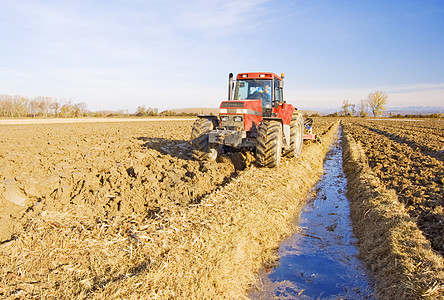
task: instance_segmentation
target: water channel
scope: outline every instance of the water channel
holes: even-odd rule
[[[324,165],[324,172],[320,180],[311,193],[307,204],[302,210],[298,223],[299,227],[296,233],[282,243],[279,249],[280,260],[278,266],[262,276],[263,286],[259,287],[261,291],[250,294],[250,299],[373,299],[373,288],[363,264],[357,257],[358,251],[354,244],[356,240],[352,234],[351,223],[349,215],[349,203],[345,194],[347,183],[342,167],[342,148],[339,138],[332,146],[326,157]]]

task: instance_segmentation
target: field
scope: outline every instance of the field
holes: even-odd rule
[[[444,216],[443,211],[443,171],[442,152],[444,144],[443,133],[443,121],[364,120],[356,120],[345,119],[343,123],[345,148],[344,155],[344,169],[347,175],[348,183],[347,195],[351,203],[351,216],[354,232],[358,239],[360,255],[374,275],[377,297],[384,299],[444,299],[444,270],[443,249]]]
[[[238,153],[220,158],[217,163],[192,161],[189,139],[193,120],[111,123],[92,124],[88,123],[2,126],[2,139],[0,143],[0,181],[2,226],[0,240],[8,240],[20,226],[28,221],[29,217],[37,215],[46,210],[68,211],[75,207],[84,209],[86,213],[102,218],[111,218],[117,215],[125,216],[133,214],[153,214],[166,203],[175,203],[179,205],[198,203],[202,197],[212,192],[236,176],[237,172],[252,164],[254,157],[251,153]],[[318,130],[323,133],[331,121],[316,124]]]
[[[265,198],[268,193],[280,193],[269,201],[285,196],[287,180],[283,181],[281,190],[274,190],[280,185],[261,186],[265,182],[256,173],[268,174],[270,182],[280,174],[254,167],[254,155],[250,153],[237,153],[220,157],[217,162],[199,162],[192,160],[189,139],[193,120],[139,122],[8,125],[1,127],[0,162],[0,192],[1,242],[1,277],[0,296],[5,297],[31,296],[57,297],[70,295],[77,297],[97,297],[119,293],[134,295],[133,288],[148,290],[153,297],[195,295],[200,292],[180,290],[190,281],[196,281],[192,274],[180,275],[190,269],[175,270],[166,266],[172,264],[171,250],[179,251],[177,265],[182,266],[189,250],[183,245],[188,243],[190,248],[208,246],[208,241],[197,241],[208,229],[213,221],[224,227],[234,225],[236,206],[223,204],[205,213],[199,211],[216,204],[207,204],[217,191],[235,189],[242,185],[235,181],[243,178],[249,185],[242,189],[242,197],[253,198],[260,190]],[[155,278],[161,274],[166,281],[171,280],[170,271],[182,278],[183,282],[172,285],[167,289],[158,285],[167,284]],[[313,129],[322,134],[327,133],[333,124],[333,120],[320,120]],[[150,278],[154,286],[141,286],[127,279],[140,279],[144,276]],[[216,248],[223,246],[220,235],[209,231]],[[300,193],[305,194],[318,176],[313,174]],[[244,203],[238,203],[241,223],[245,223]],[[321,172],[323,154],[315,158]],[[131,286],[114,291],[125,282]],[[224,209],[228,220],[221,221]],[[199,264],[205,259],[193,257]],[[289,221],[284,227],[292,228]],[[280,240],[283,233],[276,232]],[[275,210],[281,218],[282,212]],[[273,213],[265,212],[272,218]],[[286,216],[291,219],[293,212]],[[284,162],[289,165],[291,160]]]
[[[143,123],[57,124],[36,126],[26,125],[3,127],[1,146],[2,191],[8,201],[1,204],[6,207],[5,211],[9,216],[11,211],[17,212],[8,223],[13,227],[20,223],[26,222],[29,216],[37,215],[45,210],[68,211],[74,207],[82,207],[87,215],[91,214],[100,218],[111,218],[117,215],[127,215],[153,212],[167,202],[182,204],[197,202],[204,195],[210,193],[236,172],[236,166],[230,159],[217,164],[201,164],[189,159],[190,147],[188,141],[191,121],[164,122]],[[2,228],[2,240],[8,239],[12,228]],[[27,213],[22,215],[23,208]],[[237,168],[245,168],[240,164]]]
[[[368,159],[368,163],[374,173],[384,184],[387,188],[395,190],[399,201],[404,204],[411,217],[415,219],[419,227],[430,241],[434,250],[444,255],[444,167],[444,121],[384,121],[376,120],[365,122],[344,122],[345,130],[351,134],[356,141],[360,142]]]
[[[313,131],[322,136],[323,144],[305,143],[301,159],[284,159],[280,169],[266,169],[256,167],[253,153],[234,153],[219,157],[217,162],[199,162],[192,160],[189,139],[193,120],[97,123],[41,124],[13,124],[0,126],[0,161],[0,298],[80,298],[97,299],[105,297],[137,299],[141,297],[163,299],[215,298],[230,299],[246,298],[247,293],[254,285],[257,273],[263,266],[270,267],[276,263],[276,249],[282,239],[294,231],[293,218],[322,172],[323,159],[339,126],[335,119],[316,118]],[[366,167],[380,180],[370,188],[378,191],[379,186],[396,191],[394,203],[398,203],[397,209],[405,211],[425,237],[421,245],[432,244],[433,268],[426,269],[428,281],[409,290],[422,295],[443,295],[442,279],[443,229],[443,121],[409,122],[347,119],[342,123],[346,134],[356,140],[364,153]],[[392,276],[390,283],[400,289],[407,283],[399,281],[399,276]],[[361,249],[369,265],[379,259]],[[389,222],[373,221],[382,223],[382,230],[389,231]],[[383,255],[393,253],[393,249],[385,247]],[[378,295],[391,295],[381,287]],[[360,220],[370,215],[368,207]],[[374,267],[375,275],[384,278]],[[361,245],[363,237],[357,232]]]

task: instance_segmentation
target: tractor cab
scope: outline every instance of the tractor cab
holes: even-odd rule
[[[237,77],[233,100],[261,100],[262,106],[262,117],[272,117],[272,107],[277,107],[277,104],[283,102],[283,96],[282,92],[283,84],[282,78],[272,73],[240,73]]]

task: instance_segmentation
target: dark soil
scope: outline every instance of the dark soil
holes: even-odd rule
[[[387,187],[396,191],[399,201],[403,203],[412,217],[416,219],[418,226],[430,241],[433,249],[444,256],[444,192],[444,166],[443,159],[444,139],[443,135],[444,121],[420,121],[416,122],[396,121],[348,121],[344,123],[344,129],[353,135],[354,139],[362,144],[368,159],[368,163],[374,173]]]

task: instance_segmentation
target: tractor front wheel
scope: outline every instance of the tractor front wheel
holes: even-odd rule
[[[195,121],[193,125],[191,135],[192,153],[192,157],[197,160],[207,160],[212,161],[216,160],[218,153],[216,148],[210,146],[209,141],[209,132],[213,129],[214,125],[212,121],[208,119],[201,118]]]
[[[259,124],[258,129],[256,151],[256,159],[258,163],[262,166],[271,168],[279,166],[281,158],[282,146],[282,124],[278,121],[265,120]]]

